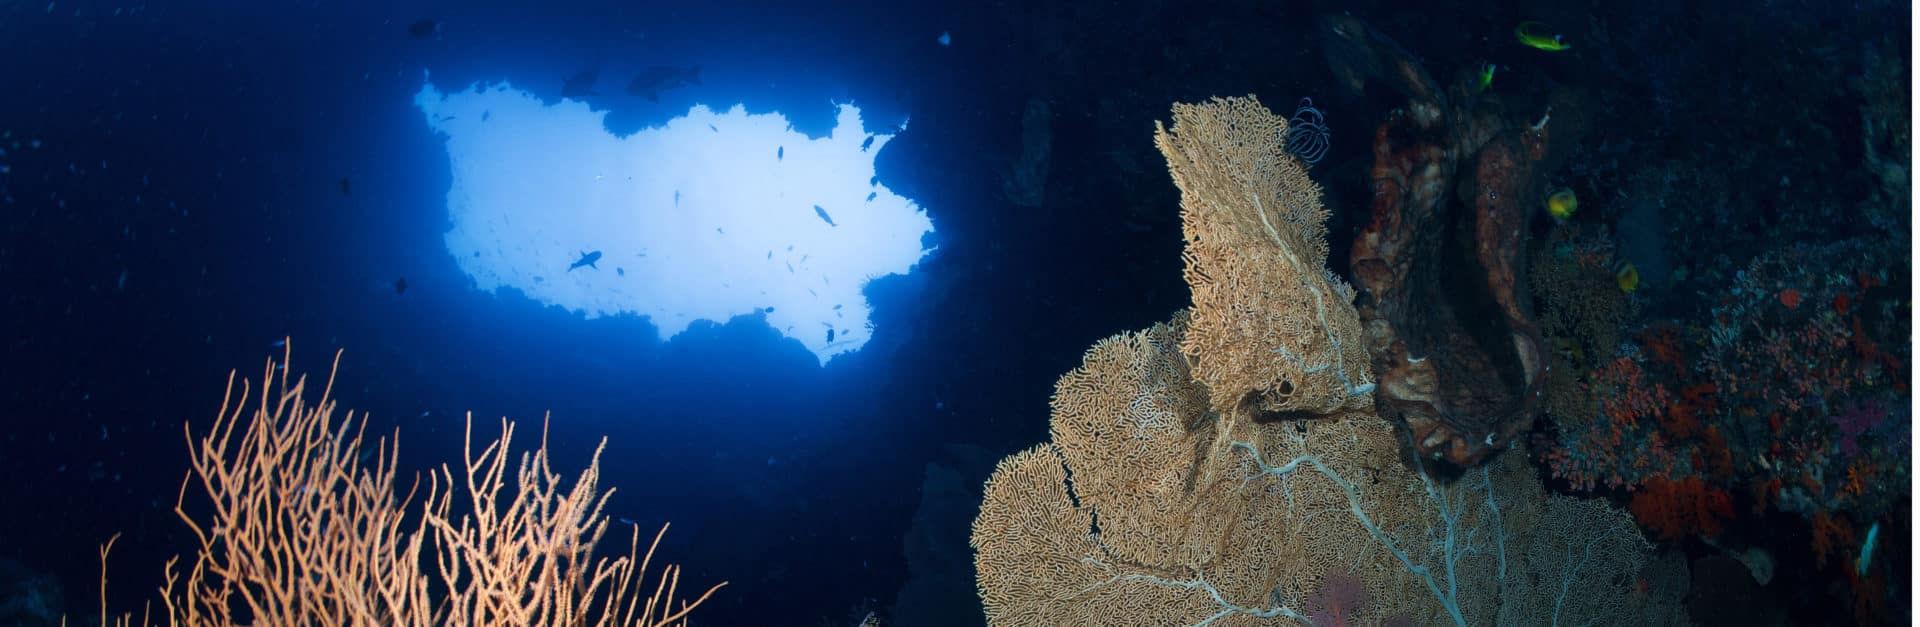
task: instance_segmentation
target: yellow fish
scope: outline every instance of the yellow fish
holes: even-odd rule
[[[1622,262],[1619,268],[1616,272],[1616,281],[1621,290],[1626,293],[1631,293],[1636,290],[1640,282],[1640,275],[1635,266],[1630,262]]]
[[[1476,74],[1476,93],[1485,92],[1491,85],[1494,79],[1497,69],[1493,63],[1487,62],[1483,62]]]
[[[1548,35],[1547,26],[1538,22],[1528,21],[1518,25],[1515,30],[1516,39],[1524,45],[1537,49],[1551,52],[1564,51],[1570,49],[1571,45],[1563,41],[1562,37],[1557,34]]]
[[[1547,201],[1547,208],[1549,213],[1556,221],[1565,222],[1574,214],[1578,207],[1577,197],[1571,189],[1564,189],[1552,194]]]

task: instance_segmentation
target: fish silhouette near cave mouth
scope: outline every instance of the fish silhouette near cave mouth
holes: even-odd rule
[[[603,256],[601,251],[596,250],[590,252],[582,251],[579,259],[571,264],[567,271],[570,272],[575,269],[585,266],[597,269],[596,263]]]

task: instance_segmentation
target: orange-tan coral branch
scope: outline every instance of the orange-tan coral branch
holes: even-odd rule
[[[612,491],[599,490],[599,450],[569,489],[550,466],[545,443],[518,456],[517,471],[508,475],[514,424],[502,420],[502,435],[474,455],[469,415],[465,464],[459,476],[443,465],[432,477],[422,511],[410,513],[414,488],[401,497],[395,489],[397,445],[380,440],[368,466],[352,411],[336,424],[331,375],[318,398],[308,402],[306,378],[288,379],[270,359],[257,405],[250,405],[252,385],[230,374],[225,402],[205,434],[187,427],[192,471],[182,485],[176,512],[192,531],[199,547],[183,575],[178,559],[168,562],[163,596],[169,622],[175,625],[624,625],[651,627],[684,624],[686,615],[725,583],[713,586],[691,602],[677,602],[679,567],[669,565],[660,572],[651,595],[645,589],[648,568],[665,526],[642,557],[636,527],[625,555],[598,556],[595,549],[609,525],[601,510]],[[204,519],[189,513],[187,491],[197,483],[211,504]]]

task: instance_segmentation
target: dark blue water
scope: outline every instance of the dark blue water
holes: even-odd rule
[[[531,444],[545,415],[556,468],[575,473],[606,437],[603,484],[619,488],[607,510],[648,530],[673,522],[658,558],[685,565],[682,587],[729,582],[698,614],[698,624],[852,624],[869,609],[888,610],[898,625],[981,624],[966,536],[982,482],[998,457],[1045,439],[1051,385],[1097,338],[1150,325],[1188,303],[1180,262],[1179,199],[1150,136],[1169,103],[1253,92],[1272,106],[1323,93],[1334,133],[1329,198],[1364,207],[1369,130],[1393,99],[1377,92],[1341,98],[1313,42],[1310,3],[1225,2],[1194,10],[1171,3],[667,2],[121,3],[61,0],[0,5],[0,291],[0,422],[0,557],[58,580],[67,613],[90,616],[97,596],[95,546],[117,532],[111,606],[132,610],[149,599],[165,558],[191,550],[191,536],[171,511],[186,469],[184,424],[205,425],[218,408],[229,370],[256,379],[278,338],[292,337],[294,371],[324,376],[335,350],[344,349],[334,396],[369,417],[369,433],[399,433],[408,470],[458,459],[466,412],[483,440],[508,416]],[[783,112],[807,133],[831,127],[834,102],[858,102],[870,119],[913,121],[877,158],[881,180],[928,211],[938,246],[912,273],[871,283],[875,331],[866,349],[820,366],[809,352],[750,318],[701,325],[664,344],[644,318],[585,318],[511,293],[479,293],[446,253],[448,155],[410,101],[428,71],[444,90],[503,80],[555,102],[565,78],[601,62],[600,107],[617,134],[660,124],[695,103]],[[1621,42],[1577,62],[1511,58],[1500,82],[1584,85],[1607,101],[1596,127],[1620,140],[1591,161],[1617,164],[1670,149],[1779,150],[1783,161],[1740,179],[1807,181],[1766,194],[1733,183],[1727,197],[1752,201],[1723,222],[1726,250],[1759,246],[1738,227],[1775,224],[1778,212],[1843,176],[1794,160],[1858,140],[1858,104],[1843,85],[1849,75],[1768,78],[1764,63],[1734,60],[1823,27],[1840,48],[1883,36],[1865,25],[1905,8],[1781,4],[1747,16],[1744,2],[1678,9],[1608,3],[1478,3],[1420,11],[1374,1],[1350,7],[1438,66],[1458,68],[1512,47],[1504,34],[1523,16],[1578,26],[1608,20]],[[1046,207],[1018,207],[1001,192],[1006,165],[1019,151],[1023,103],[1047,99],[1056,118]],[[1750,116],[1707,138],[1719,101],[1759,98],[1770,90],[1829,94],[1821,121]],[[654,65],[700,65],[703,82],[649,102],[620,92],[628,76]],[[1361,217],[1335,216],[1335,260]],[[1794,601],[1814,615],[1838,602],[1831,595]],[[416,38],[408,25],[434,19],[438,33]],[[1709,79],[1711,67],[1738,67],[1738,77]],[[1631,29],[1637,11],[1659,28]]]
[[[956,6],[735,4],[703,5],[313,4],[123,5],[66,2],[2,7],[7,56],[0,128],[40,145],[5,155],[7,323],[4,466],[16,513],[0,524],[0,553],[62,579],[69,608],[92,607],[95,544],[116,532],[114,604],[135,607],[158,582],[160,562],[190,545],[171,508],[186,464],[182,423],[207,424],[231,368],[256,379],[275,339],[293,337],[294,370],[323,375],[335,349],[345,348],[335,397],[370,416],[374,433],[400,429],[404,457],[417,466],[457,459],[465,411],[488,438],[502,415],[518,420],[528,444],[548,411],[555,466],[572,474],[606,436],[604,484],[619,488],[608,511],[648,529],[672,520],[661,556],[686,565],[686,585],[730,582],[701,615],[703,624],[805,623],[888,606],[908,575],[904,546],[926,464],[950,441],[1002,450],[1042,436],[1050,380],[1105,330],[1139,325],[1179,305],[1175,230],[1117,239],[1100,259],[1075,260],[1037,235],[1066,217],[1015,214],[993,197],[990,130],[1017,122],[1021,89],[1005,51],[985,39],[945,48],[934,40],[944,30],[972,40],[997,19]],[[807,351],[752,320],[700,326],[663,345],[644,319],[588,319],[518,297],[475,292],[441,245],[449,174],[445,150],[410,103],[427,70],[442,87],[504,80],[557,101],[562,81],[598,59],[605,67],[600,102],[615,133],[661,123],[694,102],[782,111],[809,133],[831,126],[832,101],[858,101],[871,120],[912,115],[913,129],[878,160],[885,183],[930,211],[942,244],[914,275],[872,283],[876,337],[863,351],[821,367]],[[700,64],[703,84],[650,103],[620,93],[628,72],[670,64]],[[423,17],[439,22],[439,36],[414,39],[406,28]],[[1153,251],[1151,273],[1126,264]],[[966,487],[975,489],[987,469],[972,467]],[[1111,228],[1074,229],[1090,238]]]

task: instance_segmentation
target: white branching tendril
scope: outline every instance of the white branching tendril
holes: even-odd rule
[[[1305,164],[1309,166],[1316,164],[1326,155],[1330,146],[1330,130],[1326,124],[1322,112],[1314,107],[1310,98],[1303,98],[1293,117],[1289,120],[1286,141],[1286,150],[1297,157]]]

